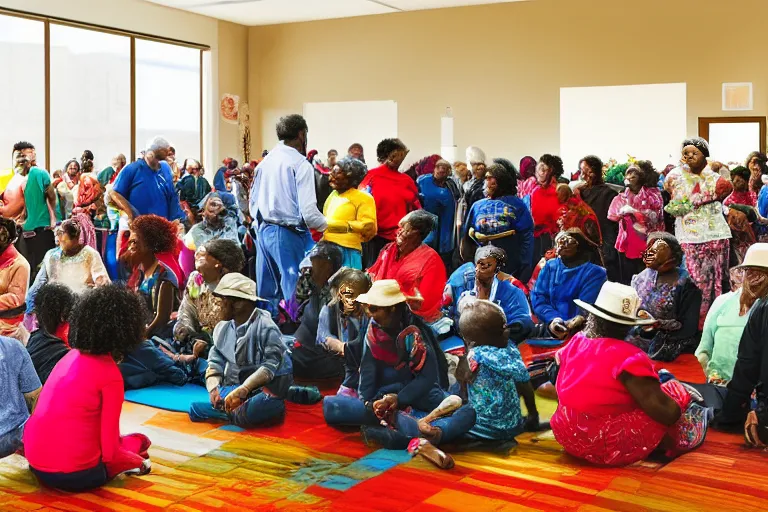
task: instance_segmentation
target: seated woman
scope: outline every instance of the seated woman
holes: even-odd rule
[[[470,430],[475,422],[475,412],[471,405],[461,405],[461,400],[447,393],[447,364],[431,330],[419,317],[411,313],[406,303],[407,298],[396,281],[387,279],[374,282],[368,293],[358,296],[357,301],[365,304],[371,320],[367,330],[360,371],[359,399],[347,396],[329,396],[324,399],[323,410],[326,422],[333,426],[347,425],[362,426],[363,436],[390,449],[405,448],[412,438],[425,438],[434,445],[449,442],[462,436]],[[422,423],[402,410],[412,406],[415,416],[421,416],[440,407],[447,398],[455,412],[450,416]]]
[[[475,425],[469,432],[470,436],[485,440],[500,441],[510,441],[524,430],[536,430],[539,425],[539,418],[529,374],[516,345],[508,343],[510,336],[504,311],[495,303],[481,299],[466,302],[463,306],[459,322],[460,329],[468,350],[468,356],[462,359],[457,370],[457,378],[463,388],[460,394],[468,398],[468,403],[475,409],[477,416]],[[523,419],[520,404],[521,395],[525,403],[529,416]]]
[[[626,171],[625,176],[626,189],[612,199],[608,213],[608,220],[618,223],[618,234],[615,246],[619,255],[621,279],[624,284],[629,284],[634,276],[644,270],[642,254],[647,247],[646,240],[649,233],[663,231],[663,200],[657,184],[659,176],[650,161],[642,160],[631,164]]]
[[[533,326],[530,307],[524,292],[510,281],[505,279],[501,272],[506,262],[506,254],[503,249],[490,245],[479,248],[475,254],[475,264],[466,263],[452,274],[444,290],[443,304],[447,304],[442,310],[454,321],[454,325],[458,325],[459,315],[459,303],[465,296],[472,296],[490,301],[500,306],[506,315],[506,322],[513,340],[518,341],[524,340]]]
[[[223,320],[214,331],[214,345],[211,349],[205,379],[206,387],[210,395],[210,402],[196,402],[190,405],[189,416],[193,422],[212,420],[228,421],[241,428],[253,428],[283,420],[285,412],[285,402],[293,382],[291,358],[287,347],[282,340],[280,331],[268,312],[257,308],[256,283],[238,273],[229,273],[221,278],[215,293],[221,300]]]
[[[151,441],[142,434],[119,435],[119,423],[124,398],[122,377],[116,363],[142,341],[145,327],[143,302],[133,292],[116,285],[108,285],[87,291],[72,314],[71,351],[55,366],[40,396],[37,407],[26,425],[24,433],[24,450],[31,470],[43,485],[68,492],[82,492],[99,487],[121,473],[146,474],[152,469],[147,452]],[[61,442],[64,431],[68,442]]]
[[[464,241],[462,248],[472,248],[461,253],[465,261],[472,261],[477,246],[493,245],[504,249],[509,259],[507,269],[510,274],[520,279],[527,279],[531,272],[533,255],[533,219],[526,205],[517,195],[517,179],[514,173],[509,171],[502,164],[493,164],[487,168],[485,179],[485,199],[476,202],[469,211],[462,233]]]
[[[700,343],[695,354],[705,371],[708,383],[718,386],[717,391],[721,396],[725,396],[725,387],[733,377],[740,341],[750,315],[757,301],[768,297],[768,243],[756,243],[748,251],[743,265],[735,268],[745,274],[742,287],[736,291],[724,294],[716,299],[706,317]]]
[[[145,329],[144,342],[140,343],[133,352],[129,353],[119,365],[127,389],[137,389],[164,382],[180,386],[203,371],[197,358],[203,352],[200,348],[189,357],[174,353],[165,341],[172,338],[173,330],[171,315],[179,303],[179,284],[183,278],[175,252],[177,246],[176,225],[156,215],[138,216],[133,222],[128,245],[124,258],[134,269],[128,282],[128,287],[137,293],[144,300],[147,323]]]
[[[27,348],[40,381],[44,384],[56,365],[70,350],[64,332],[68,335],[69,325],[68,320],[76,300],[76,295],[65,285],[58,283],[49,283],[42,286],[38,291],[37,304],[35,312],[39,323],[39,329],[33,332],[30,337]]]
[[[0,336],[6,336],[19,340],[25,345],[29,337],[29,333],[23,324],[25,308],[25,297],[27,293],[30,275],[30,266],[26,259],[16,249],[14,245],[22,231],[13,220],[0,217]]]
[[[212,343],[212,335],[215,327],[222,320],[221,301],[214,294],[217,286],[223,276],[232,272],[241,272],[245,264],[244,254],[239,243],[226,239],[216,239],[207,242],[196,251],[196,269],[189,277],[178,312],[177,320],[173,329],[177,352],[181,354],[191,354],[195,352],[194,346],[201,341],[206,345],[202,350],[198,347],[199,356],[206,355]]]
[[[371,286],[371,282],[367,274],[359,270],[350,268],[343,268],[331,278],[330,285],[334,298],[321,310],[317,334],[317,344],[340,356],[344,363],[345,376],[336,394],[358,398],[359,374],[362,358],[364,338],[369,320],[363,305],[356,300],[359,295],[367,293]]]
[[[541,335],[563,339],[577,330],[579,326],[572,323],[581,315],[579,307],[574,303],[574,299],[579,299],[585,302],[594,301],[599,293],[600,288],[607,278],[605,269],[594,262],[601,262],[600,248],[589,242],[580,229],[572,228],[558,234],[555,240],[557,257],[546,262],[539,275],[531,292],[531,301],[534,313],[541,325]]]
[[[184,241],[186,248],[193,252],[210,240],[219,239],[227,239],[239,243],[239,238],[236,218],[228,213],[228,209],[220,193],[214,192],[206,196],[202,205],[202,221],[192,226],[188,233],[184,236]]]
[[[58,247],[52,249],[47,252],[36,278],[27,295],[26,301],[27,307],[27,314],[31,314],[35,309],[36,295],[41,286],[47,283],[60,283],[70,288],[76,295],[90,288],[106,285],[111,282],[100,254],[93,248],[83,243],[81,238],[82,227],[79,221],[74,219],[70,219],[63,222],[56,231]]]
[[[323,235],[323,240],[337,245],[343,253],[343,265],[351,268],[362,269],[362,244],[369,241],[376,235],[377,229],[375,201],[371,195],[357,189],[367,170],[365,164],[358,160],[347,157],[337,162],[330,172],[329,179],[330,186],[333,190],[325,202],[323,209],[323,213],[328,223],[328,228]]]
[[[636,330],[629,340],[648,353],[652,360],[673,361],[682,353],[692,353],[699,342],[698,323],[701,298],[701,293],[682,266],[683,252],[675,236],[665,232],[655,232],[648,236],[647,247],[643,258],[647,267],[644,271],[632,278],[632,286],[640,297],[643,310],[649,312],[656,321],[653,325]]]
[[[691,402],[691,395],[679,381],[670,380],[662,384],[650,358],[640,349],[624,341],[631,326],[651,324],[656,320],[639,318],[640,299],[632,287],[606,281],[593,304],[577,300],[577,304],[589,312],[586,329],[572,338],[571,342],[557,354],[559,369],[556,385],[559,403],[550,423],[555,438],[569,454],[597,465],[622,466],[644,459],[657,449],[664,450],[667,457],[673,457],[697,447],[703,442],[706,433],[709,410]]]
[[[164,218],[154,215],[142,215],[133,220],[127,249],[123,257],[134,268],[127,285],[143,297],[150,316],[146,329],[146,338],[158,337],[164,339],[170,338],[172,334],[171,315],[179,303],[179,288],[183,278],[182,272],[177,262],[177,229],[175,225]]]
[[[412,305],[413,312],[429,324],[441,318],[440,310],[442,293],[446,283],[446,271],[439,254],[423,242],[434,228],[433,215],[423,210],[416,210],[402,218],[395,242],[386,245],[379,255],[375,263],[367,271],[373,281],[393,279],[397,281],[404,291],[415,298]]]
[[[308,256],[311,266],[310,273],[308,298],[302,306],[302,311],[298,328],[294,334],[295,341],[291,356],[293,364],[293,373],[295,377],[308,380],[338,378],[344,374],[343,364],[341,360],[332,353],[328,352],[324,344],[317,344],[319,325],[319,319],[322,309],[333,299],[329,280],[342,268],[342,252],[336,244],[320,241],[312,250]]]

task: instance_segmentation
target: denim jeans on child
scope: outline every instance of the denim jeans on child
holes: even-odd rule
[[[236,426],[246,429],[253,428],[282,419],[285,413],[285,401],[261,391],[246,400],[242,405],[229,414],[212,406],[210,402],[196,402],[191,404],[189,414],[191,421],[196,422],[205,421],[211,419],[229,421]],[[220,395],[222,400],[238,386],[226,386],[220,388]]]

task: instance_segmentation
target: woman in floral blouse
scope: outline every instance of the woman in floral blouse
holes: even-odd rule
[[[658,175],[650,161],[642,160],[631,164],[625,174],[626,189],[612,200],[608,212],[608,219],[618,223],[618,234],[615,246],[619,254],[621,282],[629,285],[634,275],[641,273],[645,267],[642,256],[646,248],[646,241],[648,234],[657,231],[663,231],[663,200],[657,184]]]
[[[192,348],[195,342],[201,339],[210,346],[212,333],[215,327],[222,319],[221,300],[213,295],[220,280],[225,274],[241,271],[245,263],[244,255],[238,243],[228,239],[216,239],[207,242],[197,250],[195,257],[195,268],[188,280],[174,329],[174,336],[182,354],[192,353]]]
[[[702,293],[702,299],[699,322],[699,329],[703,328],[703,323],[710,306],[716,297],[723,293],[723,282],[728,262],[731,233],[727,222],[723,214],[722,202],[733,190],[732,184],[726,179],[710,170],[706,159],[709,155],[708,143],[702,138],[693,138],[683,141],[682,148],[681,166],[671,171],[665,180],[664,187],[672,199],[665,209],[675,217],[675,234],[685,254],[686,265],[690,276]]]

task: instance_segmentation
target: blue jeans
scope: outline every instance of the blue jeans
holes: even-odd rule
[[[335,426],[380,426],[379,421],[371,410],[366,408],[362,400],[341,396],[329,396],[324,399],[323,404],[324,417],[328,425]],[[453,441],[467,434],[474,425],[476,420],[476,413],[471,405],[467,404],[461,407],[450,416],[441,418],[431,423],[434,427],[439,427],[443,432],[439,443],[445,443]],[[399,411],[395,423],[397,432],[407,439],[421,437],[417,418],[423,417],[428,413],[414,410],[412,415]],[[387,441],[383,443],[387,447]]]
[[[285,404],[284,400],[267,394],[262,391],[248,398],[240,407],[228,414],[221,410],[214,408],[210,402],[196,402],[191,404],[189,412],[190,421],[199,422],[211,419],[229,421],[236,426],[245,429],[254,428],[268,423],[277,422],[285,416]],[[220,395],[223,400],[236,386],[226,386],[220,388]]]
[[[312,240],[309,232],[301,234],[281,226],[263,223],[259,228],[257,239],[256,273],[257,279],[257,295],[270,302],[276,312],[278,303],[282,299],[289,300],[294,294],[299,275],[299,266],[306,253],[312,247]]]
[[[44,486],[68,492],[83,492],[101,487],[109,481],[105,464],[100,462],[97,466],[84,470],[68,473],[51,473],[38,470],[30,466],[31,471]]]

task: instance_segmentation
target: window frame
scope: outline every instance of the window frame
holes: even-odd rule
[[[101,25],[82,22],[52,16],[48,16],[0,7],[0,15],[40,21],[44,23],[44,57],[45,125],[44,129],[45,165],[47,170],[51,171],[51,97],[50,93],[51,79],[50,73],[51,69],[51,53],[50,26],[53,24],[129,37],[130,41],[130,136],[131,136],[129,161],[135,160],[137,153],[136,128],[136,60],[135,43],[137,39],[152,41],[198,49],[200,54],[200,69],[199,73],[200,89],[200,118],[199,122],[200,132],[200,161],[204,161],[204,101],[203,92],[204,88],[203,67],[204,52],[210,51],[210,47],[202,44],[119,29]]]

